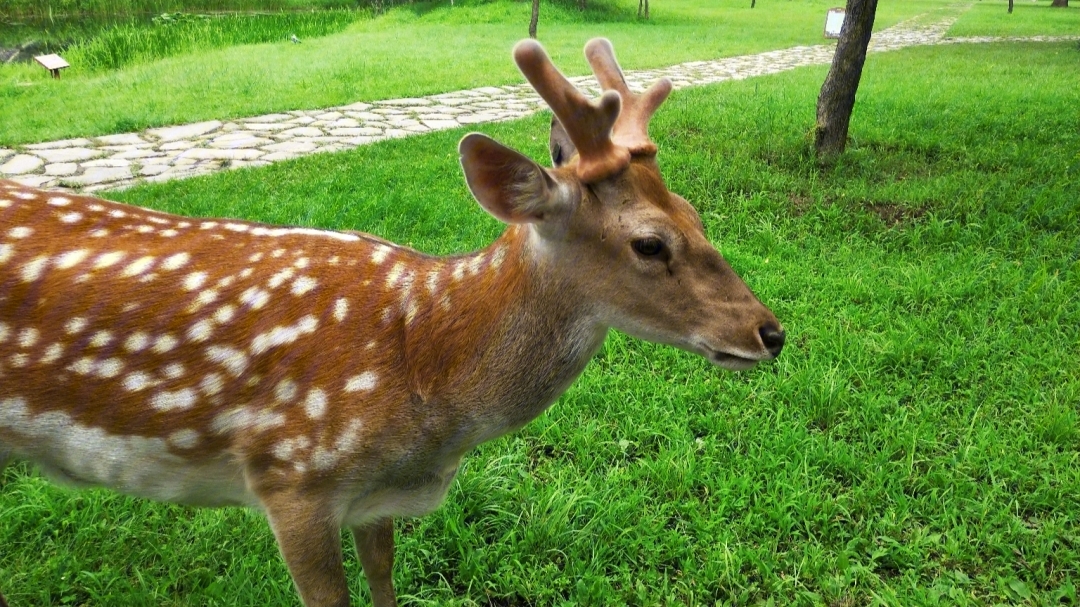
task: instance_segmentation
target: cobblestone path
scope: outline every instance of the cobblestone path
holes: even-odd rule
[[[327,109],[290,111],[227,121],[211,121],[152,129],[139,132],[55,141],[0,149],[0,176],[30,185],[59,190],[88,192],[103,189],[116,189],[139,183],[184,178],[234,168],[258,166],[314,153],[345,150],[387,139],[481,123],[516,119],[538,111],[545,106],[528,84],[459,90],[425,97],[365,102]],[[660,69],[627,71],[625,75],[631,89],[641,89],[662,76],[672,79],[675,89],[777,73],[805,66],[831,63],[835,44],[820,44],[707,61],[695,61]],[[926,24],[920,16],[873,34],[869,52],[883,52],[919,45],[1027,40],[1032,41],[1080,40],[1080,36],[1017,38],[945,38],[945,33],[967,5],[960,4],[954,14]],[[569,79],[592,95],[600,94],[591,75]]]

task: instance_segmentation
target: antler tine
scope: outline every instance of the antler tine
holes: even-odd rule
[[[515,62],[533,87],[550,107],[565,129],[579,155],[577,170],[579,178],[586,183],[593,182],[621,171],[630,164],[630,152],[626,147],[615,144],[612,140],[612,129],[620,115],[621,101],[619,95],[611,91],[605,92],[596,102],[591,102],[566,79],[553,64],[541,45],[534,40],[526,39],[516,45],[513,52]]]
[[[648,138],[648,123],[655,112],[672,90],[671,81],[666,78],[660,79],[640,95],[631,92],[623,76],[622,71],[615,58],[612,45],[606,38],[595,38],[586,43],[585,54],[603,90],[615,90],[622,98],[622,111],[614,125],[612,138],[615,144],[625,147],[633,154],[655,155],[658,147]]]

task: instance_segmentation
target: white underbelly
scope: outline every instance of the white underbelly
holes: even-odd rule
[[[5,399],[0,408],[0,454],[6,450],[19,459],[25,459],[37,465],[45,475],[62,484],[107,487],[125,494],[161,501],[208,506],[239,505],[257,505],[255,498],[248,492],[240,469],[230,456],[196,462],[170,453],[165,439],[110,434],[99,428],[80,425],[63,412],[47,412],[32,416],[14,399]]]

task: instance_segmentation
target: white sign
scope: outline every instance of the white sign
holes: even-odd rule
[[[845,16],[845,9],[841,8],[832,8],[827,13],[824,35],[827,38],[839,38]]]
[[[68,63],[56,54],[50,54],[48,55],[37,56],[33,58],[45,68],[51,70],[56,70],[69,67]]]

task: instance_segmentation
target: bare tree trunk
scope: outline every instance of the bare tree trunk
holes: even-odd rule
[[[1069,0],[1053,0],[1050,6],[1053,7],[1057,7],[1068,8],[1069,4],[1068,5]]]
[[[751,8],[755,8],[756,2],[756,0],[752,0],[751,3]]]
[[[587,0],[579,0],[578,5],[579,3],[579,8],[581,11],[585,11],[587,7]]]
[[[872,30],[878,0],[847,0],[844,21],[831,67],[820,93],[817,105],[817,124],[815,130],[815,149],[819,158],[833,157],[843,152],[846,146],[849,124]]]
[[[638,16],[639,18],[643,17],[647,20],[649,17],[649,5],[648,0],[639,0],[638,11]]]
[[[1008,3],[1008,13],[1012,15],[1014,6],[1014,0],[1009,0]]]
[[[535,39],[537,36],[537,30],[539,14],[539,0],[532,0],[532,9],[529,27],[529,37]]]

